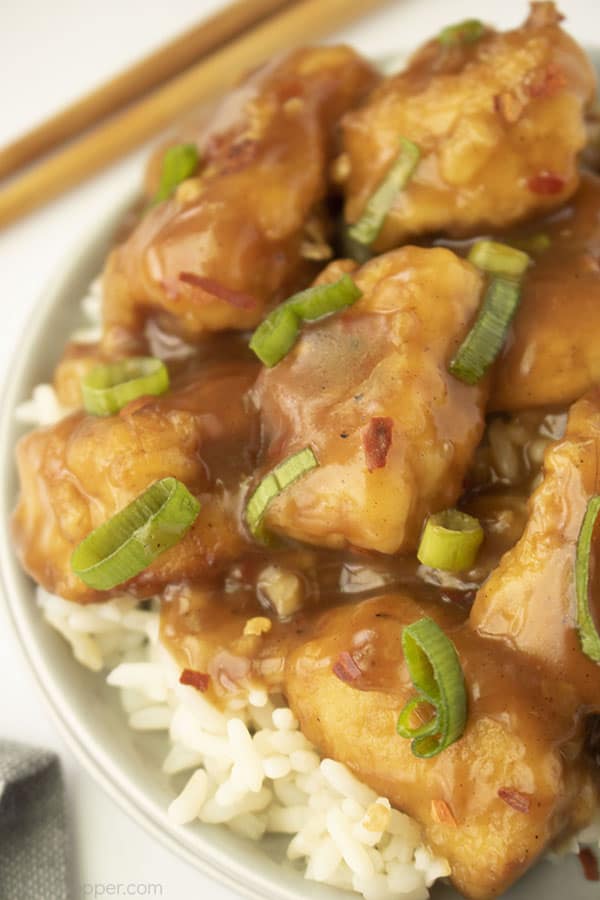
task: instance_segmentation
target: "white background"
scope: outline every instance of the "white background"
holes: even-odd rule
[[[0,145],[219,6],[216,0],[29,0],[0,0]],[[0,735],[55,748],[64,762],[77,864],[77,896],[83,896],[83,883],[139,883],[142,897],[145,883],[161,883],[163,899],[180,900],[193,896],[215,900],[233,900],[234,895],[168,854],[120,811],[75,763],[55,730],[10,632],[4,606],[0,605]],[[143,153],[138,153],[36,214],[0,233],[0,380],[9,377],[11,357],[18,351],[19,337],[49,276],[140,175]],[[504,26],[517,23],[525,12],[525,3],[512,0],[491,3],[487,0],[395,0],[385,10],[340,35],[370,53],[386,53],[410,47],[448,22],[474,15]],[[581,41],[600,44],[600,13],[595,0],[561,0],[561,10],[568,15],[567,26]],[[58,336],[56,351],[58,357],[63,337]],[[54,898],[22,898],[26,900],[50,900]]]

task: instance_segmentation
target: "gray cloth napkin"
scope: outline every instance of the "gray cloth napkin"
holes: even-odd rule
[[[14,742],[0,740],[0,900],[67,900],[71,897],[68,852],[68,838],[66,822],[63,785],[59,761],[53,753]]]

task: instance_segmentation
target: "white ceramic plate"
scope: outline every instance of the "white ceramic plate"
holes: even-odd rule
[[[259,900],[303,900],[308,895],[315,900],[336,900],[358,896],[307,881],[283,859],[283,842],[272,837],[255,844],[236,836],[223,827],[203,825],[176,827],[167,820],[166,809],[173,796],[172,786],[160,770],[165,744],[164,738],[130,730],[120,706],[118,692],[105,686],[103,676],[86,671],[74,660],[64,640],[43,621],[35,602],[35,585],[21,570],[13,553],[8,520],[16,499],[17,481],[13,448],[23,428],[15,422],[14,411],[18,404],[29,397],[35,384],[48,380],[61,353],[66,335],[81,324],[80,302],[93,278],[101,269],[115,227],[124,210],[120,209],[92,234],[80,250],[72,253],[59,277],[48,288],[36,308],[11,367],[11,379],[3,399],[0,426],[0,569],[16,639],[20,642],[61,734],[83,767],[125,811],[157,839],[187,861],[247,897]],[[585,881],[577,858],[572,856],[557,866],[544,861],[505,895],[506,900],[598,900],[599,886]],[[434,900],[450,900],[459,896],[445,885],[433,890]]]

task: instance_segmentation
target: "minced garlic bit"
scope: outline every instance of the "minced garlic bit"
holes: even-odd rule
[[[300,252],[302,258],[319,261],[331,259],[333,255],[333,251],[330,245],[324,242],[320,243],[314,243],[306,240],[301,243]]]
[[[272,626],[271,620],[266,617],[258,616],[247,620],[244,627],[243,636],[259,636],[270,631]]]
[[[388,826],[391,816],[390,808],[378,800],[371,804],[367,809],[361,823],[365,830],[378,833],[386,830]]]
[[[351,169],[351,164],[349,155],[345,152],[343,152],[333,161],[330,174],[333,182],[339,184],[345,182],[349,177]]]
[[[202,178],[188,178],[179,184],[176,189],[175,196],[177,202],[183,205],[195,201],[202,193]]]
[[[443,800],[437,800],[435,799],[431,801],[431,813],[433,820],[441,824],[451,825],[455,827],[457,826],[457,821],[449,805]]]
[[[494,101],[494,105],[496,110],[508,124],[512,124],[518,121],[525,107],[525,103],[517,96],[515,92],[505,91],[495,96]]]
[[[262,570],[257,582],[257,591],[260,598],[274,608],[280,618],[286,618],[292,615],[301,608],[303,599],[303,585],[300,577],[292,572],[275,565],[269,565]]]
[[[327,240],[326,232],[323,221],[319,216],[314,215],[305,222],[303,238],[300,249],[301,256],[307,259],[319,261],[330,259],[333,255],[333,250]]]
[[[299,97],[291,97],[285,101],[283,105],[283,109],[285,113],[290,115],[294,115],[300,112],[304,106],[304,100]]]

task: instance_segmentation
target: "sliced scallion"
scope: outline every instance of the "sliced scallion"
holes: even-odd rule
[[[458,379],[468,384],[474,385],[480,381],[496,358],[504,343],[508,330],[519,304],[521,289],[519,281],[502,277],[492,277],[486,291],[478,317],[449,365],[449,371]]]
[[[168,148],[163,156],[159,185],[153,200],[154,205],[169,198],[179,184],[194,175],[198,168],[199,162],[199,155],[197,147],[193,144],[181,144]]]
[[[333,283],[318,285],[296,294],[274,309],[257,328],[253,334],[249,345],[264,365],[271,367],[277,364],[289,351],[297,340],[302,323],[317,320],[354,304],[363,294],[348,274]]]
[[[285,459],[263,478],[248,500],[245,512],[246,521],[249,529],[255,538],[264,541],[265,536],[262,526],[263,519],[269,505],[279,494],[305,474],[319,465],[317,458],[310,447],[306,447]]]
[[[523,251],[499,242],[487,240],[480,240],[473,244],[468,256],[469,261],[478,268],[493,275],[519,279],[523,275],[530,263],[530,257]]]
[[[411,178],[420,159],[420,151],[418,145],[403,137],[400,140],[400,149],[385,176],[367,202],[365,209],[361,217],[347,229],[351,239],[365,245],[369,245],[374,242],[383,226],[385,219],[397,196],[406,186]]]
[[[575,573],[577,604],[577,624],[583,652],[595,662],[600,663],[600,636],[590,608],[590,561],[594,528],[600,509],[600,495],[595,495],[589,500],[577,541]]]
[[[439,43],[444,46],[453,46],[474,43],[482,37],[485,31],[485,27],[481,21],[477,19],[468,19],[461,22],[446,27],[439,33],[438,38]]]
[[[467,696],[463,672],[457,652],[453,643],[432,619],[425,617],[404,628],[402,635],[403,652],[411,679],[417,691],[417,696],[409,700],[400,714],[397,723],[397,731],[399,735],[412,741],[411,748],[414,755],[420,758],[429,758],[441,752],[461,737],[465,728],[467,716]],[[434,715],[426,722],[417,726],[411,726],[411,720],[417,708],[429,704],[434,710]]]
[[[527,237],[513,240],[512,244],[519,249],[524,251],[529,254],[539,255],[543,253],[551,247],[552,241],[548,234],[544,233],[538,233]]]
[[[152,564],[155,559],[179,541],[196,519],[200,509],[200,503],[179,480],[173,477],[166,477],[154,483],[125,507],[89,534],[75,549],[71,558],[71,569],[87,585],[98,590],[109,590],[131,579]]]
[[[430,516],[427,520],[421,538],[417,554],[418,559],[422,564],[436,569],[453,572],[468,571],[473,565],[484,537],[484,532],[478,520],[474,517],[455,509],[448,509]]]
[[[81,386],[84,408],[88,413],[101,416],[111,415],[116,413],[134,399],[146,395],[159,395],[169,390],[169,373],[164,363],[155,357],[133,357],[114,362],[96,366],[81,379]]]

